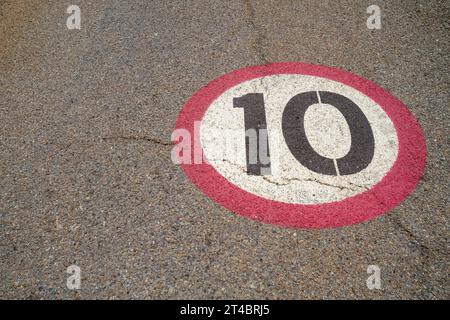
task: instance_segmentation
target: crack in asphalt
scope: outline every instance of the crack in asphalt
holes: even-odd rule
[[[346,186],[341,186],[335,185],[321,181],[317,179],[309,178],[280,178],[284,181],[288,181],[286,182],[281,182],[275,181],[270,179],[269,176],[262,176],[263,179],[268,182],[279,186],[284,186],[289,185],[292,181],[307,182],[313,182],[317,183],[321,185],[337,188],[341,190],[349,190],[357,192],[359,192],[362,190],[350,188]],[[221,159],[221,161],[226,162],[238,168],[245,173],[247,173],[247,171],[246,167],[240,165],[232,162],[226,159]],[[349,183],[356,187],[361,188],[367,191],[369,190],[369,188],[365,186],[361,186],[353,183]]]
[[[347,186],[341,186],[328,183],[321,181],[317,179],[309,178],[302,178],[304,179],[296,178],[280,178],[284,181],[288,181],[285,183],[281,183],[276,181],[270,180],[271,179],[267,176],[263,176],[263,179],[271,183],[281,186],[289,185],[292,181],[307,182],[312,182],[317,183],[321,185],[326,186],[337,188],[341,190],[349,190],[357,192],[361,191],[360,189],[356,189],[350,188]],[[360,186],[353,184],[352,185],[366,190],[368,189],[364,186]]]
[[[114,136],[112,137],[102,137],[100,138],[104,141],[124,140],[133,141],[145,141],[160,145],[167,146],[172,146],[174,142],[169,142],[161,140],[156,138],[148,137],[128,136]]]
[[[426,287],[422,290],[421,294],[423,297],[427,297],[427,293],[433,295],[433,297],[436,297],[432,291],[427,289],[427,285],[430,281],[430,271],[427,271],[426,267],[428,266],[429,262],[431,256],[440,256],[444,257],[444,259],[448,256],[448,252],[445,251],[438,248],[432,248],[422,243],[421,244],[421,239],[417,236],[402,223],[401,218],[397,216],[393,217],[392,221],[396,227],[400,229],[401,233],[402,233],[409,239],[410,243],[414,245],[418,250],[421,261],[420,268],[418,271],[423,277],[422,284]]]
[[[400,217],[396,217],[392,220],[396,226],[400,228],[403,232],[418,249],[423,254],[425,251],[429,253],[436,253],[440,255],[445,255],[447,254],[443,252],[442,253],[440,249],[432,248],[428,246],[421,243],[421,239],[417,236],[402,223]]]
[[[258,27],[255,22],[256,12],[251,0],[244,0],[245,5],[249,14],[249,22],[256,35],[255,42],[253,45],[254,49],[264,64],[270,63],[264,52],[263,47],[263,43],[265,39],[265,36],[263,32]]]

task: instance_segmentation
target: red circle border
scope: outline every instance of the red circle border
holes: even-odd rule
[[[192,96],[180,112],[175,129],[187,129],[194,138],[194,121],[200,121],[212,102],[228,89],[248,80],[278,74],[300,74],[321,77],[342,83],[361,92],[380,105],[390,118],[396,128],[399,145],[398,156],[393,166],[381,181],[367,191],[337,202],[318,204],[291,204],[267,199],[250,193],[229,182],[208,163],[196,164],[182,164],[182,168],[191,181],[196,185],[210,198],[233,212],[255,220],[284,227],[307,228],[331,228],[351,225],[372,219],[389,211],[402,202],[415,188],[422,176],[426,162],[426,145],[424,136],[420,125],[404,104],[394,96],[371,81],[346,71],[331,67],[295,62],[282,62],[239,69],[215,79]]]

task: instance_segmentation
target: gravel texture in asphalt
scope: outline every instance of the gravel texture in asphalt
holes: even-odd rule
[[[0,298],[88,299],[141,298],[151,299],[254,298],[284,299],[357,298],[448,299],[449,251],[449,68],[449,26],[450,4],[447,0],[281,1],[126,1],[121,0],[77,1],[81,11],[81,30],[68,30],[66,26],[68,1],[2,0],[0,6]],[[298,61],[337,67],[370,79],[403,101],[422,125],[427,144],[427,165],[423,179],[410,197],[388,214],[368,222],[336,229],[308,230],[278,227],[253,221],[230,212],[206,197],[187,179],[180,167],[172,163],[170,137],[180,110],[191,95],[216,77],[240,68],[280,61]],[[382,29],[370,30],[366,27],[367,7],[373,4],[381,6]],[[80,291],[66,288],[67,267],[74,264],[81,268],[82,280]],[[378,265],[381,270],[381,290],[369,290],[366,285],[368,265]]]

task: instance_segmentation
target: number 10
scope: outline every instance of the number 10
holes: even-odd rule
[[[359,107],[351,100],[337,93],[324,91],[310,91],[298,94],[291,98],[285,107],[282,116],[282,130],[284,139],[292,155],[304,166],[317,173],[328,175],[348,175],[357,173],[366,168],[372,160],[374,153],[374,136],[369,122]],[[344,117],[349,127],[351,135],[351,146],[349,151],[344,157],[333,159],[319,155],[310,144],[306,135],[304,123],[305,115],[308,107],[319,102],[331,105],[338,109]],[[233,99],[233,108],[244,108],[244,120],[246,132],[251,131],[256,132],[256,159],[252,159],[252,154],[250,148],[250,139],[246,135],[246,152],[247,174],[252,175],[262,175],[269,174],[271,168],[264,97],[262,93],[250,93]]]

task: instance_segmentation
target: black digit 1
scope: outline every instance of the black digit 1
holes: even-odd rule
[[[327,175],[349,175],[359,172],[368,166],[372,160],[374,153],[374,136],[370,125],[364,114],[356,104],[349,99],[337,93],[322,91],[318,92],[312,91],[299,94],[293,97],[287,104],[283,112],[282,121],[282,129],[284,138],[289,149],[295,158],[303,165],[315,172]],[[331,105],[338,109],[344,116],[348,124],[351,135],[351,146],[349,151],[344,157],[337,159],[332,159],[324,157],[318,154],[309,143],[305,132],[304,121],[305,113],[309,106],[319,103],[319,94],[321,103]]]
[[[244,108],[244,118],[246,134],[246,151],[247,173],[250,175],[266,175],[270,174],[270,167],[271,169],[267,130],[267,126],[264,101],[263,93],[250,93],[241,97],[233,99],[233,108]]]

